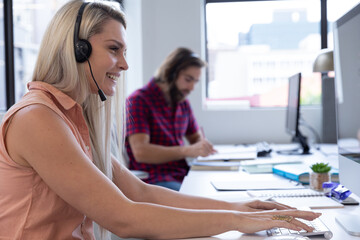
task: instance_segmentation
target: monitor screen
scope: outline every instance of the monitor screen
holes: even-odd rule
[[[291,135],[293,137],[297,135],[299,119],[300,96],[301,73],[299,73],[289,77],[288,99],[287,112],[286,125],[286,129],[287,133]]]
[[[359,4],[334,23],[334,60],[337,101],[338,138],[339,162],[339,175],[341,183],[355,193],[360,196],[360,103],[360,14],[360,4]]]
[[[289,77],[288,97],[288,101],[286,117],[286,132],[292,136],[292,142],[300,143],[301,148],[289,150],[279,151],[277,153],[284,154],[296,155],[301,154],[309,154],[309,146],[307,142],[307,137],[303,136],[299,129],[300,109],[300,103],[301,81],[301,72]]]
[[[339,161],[339,173],[340,183],[360,197],[360,13],[360,3],[334,23],[334,57],[335,77],[337,100],[337,112],[336,110],[338,128],[337,137],[338,147],[339,153],[338,157]],[[337,223],[350,235],[360,236],[360,216],[353,214],[342,214],[335,217]]]

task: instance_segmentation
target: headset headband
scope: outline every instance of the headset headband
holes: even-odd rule
[[[74,33],[74,46],[76,49],[76,44],[79,40],[79,34],[80,28],[83,12],[85,8],[88,3],[87,1],[87,3],[83,3],[80,8],[78,12],[75,24]]]

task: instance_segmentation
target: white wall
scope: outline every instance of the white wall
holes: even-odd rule
[[[1,112],[0,110],[0,123],[2,119],[5,113],[6,112]]]
[[[128,38],[129,42],[133,41],[137,43],[136,49],[142,49],[142,56],[129,63],[130,67],[128,76],[131,77],[131,71],[137,71],[142,72],[142,84],[146,84],[156,69],[170,51],[177,47],[182,46],[189,47],[205,58],[204,12],[203,0],[130,0],[126,0],[125,5],[127,14],[132,14],[126,9],[134,6],[142,13],[136,18],[127,16],[133,20],[129,24],[128,29],[135,26],[139,31],[133,32],[128,32]],[[245,110],[227,111],[203,110],[202,101],[204,97],[204,85],[205,79],[204,73],[202,80],[191,95],[190,100],[199,124],[205,129],[206,137],[216,144],[235,143],[252,143],[260,141],[265,141],[277,143],[289,142],[290,138],[285,131],[285,109]],[[320,133],[320,127],[321,113],[319,108],[302,108],[302,115],[306,121]],[[141,82],[141,80],[129,78],[128,81]],[[303,131],[304,135],[311,136],[306,129]],[[129,58],[132,53],[130,47],[128,52]],[[139,57],[141,55],[136,52]]]
[[[128,41],[127,42],[127,52],[130,54],[127,54],[127,60],[129,65],[129,69],[126,73],[128,81],[126,82],[127,88],[127,92],[131,93],[140,86],[143,85],[143,68],[141,59],[143,58],[142,43],[142,29],[143,28],[139,27],[142,17],[141,4],[141,0],[130,0],[131,4],[126,4],[125,9],[127,17],[127,29],[126,29]]]

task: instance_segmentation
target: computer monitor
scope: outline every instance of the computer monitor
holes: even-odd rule
[[[334,39],[334,57],[335,77],[337,100],[337,112],[336,110],[338,130],[337,136],[339,155],[339,173],[340,183],[360,197],[360,4],[352,9],[334,23],[333,29]],[[336,221],[350,234],[358,234],[360,237],[360,216],[350,215],[337,216]]]
[[[300,110],[300,103],[301,81],[301,72],[289,77],[288,97],[288,101],[286,117],[286,132],[292,136],[292,142],[300,143],[301,148],[289,150],[282,150],[277,153],[295,155],[299,154],[310,154],[309,149],[310,150],[309,146],[307,142],[307,138],[302,134],[299,128]]]

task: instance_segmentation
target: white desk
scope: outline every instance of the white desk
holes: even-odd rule
[[[234,201],[249,200],[251,199],[246,192],[240,191],[218,191],[211,185],[211,181],[218,180],[238,180],[240,179],[246,181],[249,174],[240,170],[239,172],[235,171],[190,171],[188,175],[185,178],[180,190],[180,192],[193,195],[202,196],[229,201]],[[323,214],[320,218],[329,228],[334,234],[332,240],[360,240],[360,237],[356,237],[349,235],[336,223],[335,218],[336,215],[341,214],[348,213],[360,215],[360,206],[345,206],[344,208],[330,209],[316,209],[315,211],[323,213]],[[250,240],[263,239],[267,237],[266,232],[264,231],[253,234],[245,234],[235,231],[231,231],[216,236],[205,238],[193,238],[196,239],[208,239],[245,240],[249,239]],[[324,160],[324,155],[318,152],[314,154],[306,156],[300,156],[308,163]],[[337,158],[331,157],[325,161],[337,166],[335,162]],[[360,199],[356,195],[355,197],[359,201]],[[300,157],[298,156],[289,156],[292,157]],[[313,238],[316,239],[324,239],[322,238]],[[284,181],[288,181],[285,178]]]

